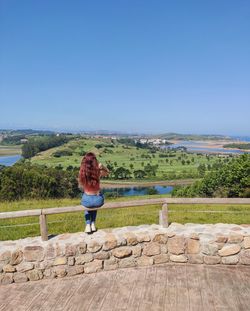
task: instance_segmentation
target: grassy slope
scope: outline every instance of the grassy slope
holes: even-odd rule
[[[218,206],[214,205],[177,205],[169,205],[169,210],[182,210],[183,212],[176,212],[170,213],[170,222],[174,222],[185,223],[189,222],[198,223],[216,223],[220,222],[241,224],[244,223],[250,223],[250,205],[222,205]],[[161,206],[157,205],[150,205],[152,206],[126,208],[122,209],[106,210],[100,211],[98,214],[97,226],[100,228],[108,228],[134,225],[158,223],[158,217]],[[0,220],[0,240],[18,239],[30,236],[36,236],[40,235],[39,230],[38,217],[23,218],[10,220]],[[49,229],[49,234],[56,234],[68,232],[76,232],[83,231],[84,225],[82,213],[70,213],[68,214],[52,215],[48,217]],[[0,212],[18,210],[66,206],[79,205],[79,199],[56,199],[52,200],[25,200],[17,202],[4,202],[0,203]],[[196,210],[209,210],[234,211],[234,214],[216,213],[194,213],[190,212],[186,213],[184,211],[194,211]],[[129,197],[106,201],[121,201],[135,199],[140,199],[160,197],[166,197],[166,195],[159,195],[155,196]]]
[[[204,155],[200,155],[187,153],[185,161],[194,158],[194,162],[188,165],[182,165],[182,164],[178,157],[182,155],[181,151],[177,151],[175,158],[168,158],[173,161],[172,165],[166,162],[166,158],[159,158],[160,151],[153,155],[146,150],[142,149],[137,150],[135,147],[130,147],[124,148],[124,146],[120,144],[116,144],[115,148],[106,148],[114,152],[112,153],[105,152],[103,148],[99,149],[95,148],[95,144],[109,144],[109,141],[101,139],[83,139],[76,141],[71,141],[63,146],[50,149],[32,158],[31,163],[44,164],[48,166],[52,166],[62,165],[65,169],[70,165],[79,167],[82,156],[79,155],[80,151],[92,151],[96,153],[99,160],[101,162],[105,165],[109,161],[112,163],[117,162],[117,167],[122,166],[131,170],[130,165],[133,164],[133,170],[143,169],[142,162],[144,162],[144,167],[148,162],[152,165],[158,164],[159,166],[155,179],[161,180],[164,179],[168,179],[168,174],[172,172],[177,174],[185,172],[196,172],[198,165],[202,163],[211,165],[219,158],[215,155],[211,155],[209,161]],[[73,152],[73,156],[65,156],[58,158],[53,157],[53,153],[56,151],[65,149],[70,148]],[[151,159],[147,159],[143,158],[143,155],[151,155]]]

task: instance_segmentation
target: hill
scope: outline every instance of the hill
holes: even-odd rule
[[[170,180],[175,179],[198,178],[204,176],[208,171],[215,170],[223,163],[229,161],[230,157],[226,158],[222,158],[216,155],[212,155],[188,153],[182,150],[165,150],[153,147],[136,145],[132,139],[93,138],[79,137],[69,141],[61,146],[55,147],[39,153],[35,156],[31,158],[31,163],[35,164],[44,165],[51,167],[58,167],[69,170],[80,166],[82,156],[87,152],[92,151],[97,155],[99,161],[110,169],[111,173],[109,178],[115,180],[125,179],[146,180]]]

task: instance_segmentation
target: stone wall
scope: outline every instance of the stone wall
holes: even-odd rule
[[[250,226],[243,226],[224,224],[208,225],[188,224],[184,225],[173,223],[166,229],[158,225],[146,225],[135,227],[126,227],[109,230],[101,230],[91,235],[83,233],[65,234],[59,235],[44,242],[40,238],[29,238],[16,241],[8,241],[0,242],[0,284],[6,284],[17,282],[35,281],[45,278],[60,278],[80,274],[97,272],[103,270],[110,270],[129,267],[144,266],[167,263],[183,263],[215,265],[219,264],[228,265],[250,265]]]

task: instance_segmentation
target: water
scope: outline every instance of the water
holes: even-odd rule
[[[107,196],[105,197],[114,197],[133,196],[140,196],[152,194],[166,194],[170,193],[173,189],[173,187],[172,186],[168,186],[154,185],[156,186],[148,187],[131,187],[121,188],[103,189],[103,193]]]
[[[19,160],[21,159],[21,155],[12,155],[10,156],[0,156],[0,165],[8,166],[12,166],[14,164]]]
[[[187,148],[187,151],[194,152],[213,153],[235,154],[243,154],[247,152],[245,151],[236,149],[216,148],[217,147],[211,148],[207,148],[203,146],[207,143],[206,142],[192,141],[179,141],[181,142],[168,146],[162,146],[163,149],[174,149],[182,146]]]

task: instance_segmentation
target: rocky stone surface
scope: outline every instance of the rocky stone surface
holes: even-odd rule
[[[222,257],[221,261],[223,263],[221,264],[233,265],[238,263],[239,261],[239,256],[233,255],[233,256]]]
[[[236,254],[240,252],[241,248],[241,246],[237,244],[233,244],[231,245],[226,245],[221,249],[218,251],[218,254],[221,256],[228,256]]]
[[[161,248],[159,244],[155,242],[151,242],[146,245],[145,245],[143,250],[143,254],[147,256],[151,256],[160,254],[161,250]]]
[[[119,248],[118,248],[112,251],[113,256],[115,256],[117,258],[122,258],[130,256],[132,253],[132,249],[128,247],[121,247]]]
[[[90,236],[84,233],[63,234],[54,237],[48,241],[41,241],[41,237],[23,239],[16,241],[6,241],[0,242],[0,284],[9,284],[15,282],[37,281],[43,278],[60,278],[85,273],[93,273],[103,270],[112,270],[120,268],[146,266],[157,264],[165,264],[182,263],[214,265],[218,264],[229,265],[250,265],[250,226],[241,226],[230,224],[203,225],[199,224],[184,224],[172,223],[167,229],[157,225],[144,225],[136,227],[131,226],[106,230],[100,230]]]
[[[243,246],[245,249],[249,249],[250,247],[250,235],[249,237],[245,237],[244,239]]]
[[[177,255],[182,254],[185,252],[185,240],[183,236],[175,236],[171,238],[169,238],[168,245],[168,251],[173,254]]]

